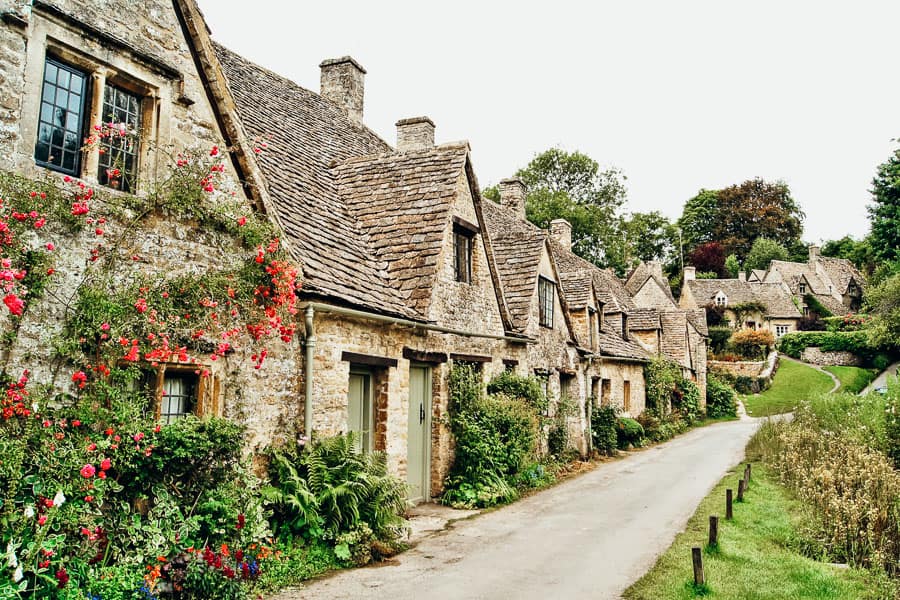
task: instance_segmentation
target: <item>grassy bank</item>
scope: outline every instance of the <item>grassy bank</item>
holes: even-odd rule
[[[843,392],[856,394],[860,392],[874,380],[879,372],[875,369],[871,369],[849,366],[825,366],[824,369],[834,375],[839,379],[841,386],[838,391]]]
[[[739,470],[730,472],[702,502],[682,533],[678,535],[673,544],[660,558],[654,568],[624,593],[627,600],[689,599],[705,594],[707,598],[773,600],[797,599],[848,600],[878,598],[875,586],[866,572],[853,569],[843,569],[809,559],[799,553],[797,539],[799,506],[760,463],[754,463],[752,485],[745,502],[734,504],[734,521],[724,521],[724,501],[726,488],[736,488]],[[708,531],[708,517],[715,514],[720,516],[719,549],[704,549],[704,565],[708,590],[698,593],[693,586],[691,562],[691,547],[706,545]]]
[[[818,394],[830,391],[834,384],[829,376],[805,364],[787,360],[782,360],[773,380],[772,386],[763,393],[741,396],[749,415],[757,417],[783,413],[792,411],[802,400]]]

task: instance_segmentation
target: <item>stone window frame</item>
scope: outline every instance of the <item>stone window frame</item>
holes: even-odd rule
[[[553,280],[541,275],[538,280],[539,326],[553,329],[554,323],[554,312],[556,296],[556,284]]]
[[[458,217],[454,217],[453,222],[453,231],[454,271],[455,281],[459,283],[470,284],[474,283],[473,270],[473,259],[476,236],[479,232],[478,227]]]
[[[152,394],[152,406],[155,420],[162,423],[164,415],[162,411],[166,377],[167,373],[172,374],[180,378],[188,378],[194,381],[191,397],[193,403],[190,411],[182,414],[189,414],[199,417],[221,415],[221,387],[219,378],[212,374],[202,375],[202,371],[208,368],[201,365],[178,363],[159,363],[155,365],[145,364],[139,366],[144,376],[143,385],[146,390]],[[165,421],[171,424],[179,419]]]
[[[112,51],[103,45],[104,40],[93,39],[91,31],[80,29],[76,22],[35,10],[32,14],[30,34],[26,48],[25,84],[21,109],[20,134],[16,153],[25,161],[19,167],[28,174],[39,177],[48,172],[59,173],[38,163],[35,158],[44,69],[48,57],[85,73],[88,80],[84,114],[85,136],[92,125],[100,123],[106,82],[141,98],[141,116],[142,128],[137,162],[139,178],[153,178],[159,165],[159,147],[168,144],[173,127],[172,102],[192,103],[183,96],[183,80],[180,72],[148,63],[142,56],[134,56],[126,50]],[[72,176],[91,185],[98,185],[99,152],[96,148],[82,154],[79,173]],[[139,184],[130,193],[142,193],[145,189]]]

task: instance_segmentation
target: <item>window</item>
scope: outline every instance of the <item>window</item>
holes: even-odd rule
[[[623,407],[625,412],[629,412],[631,408],[631,386],[630,381],[623,381]]]
[[[48,58],[45,63],[40,112],[38,122],[38,134],[35,149],[35,160],[40,165],[72,175],[80,175],[81,140],[84,132],[84,120],[87,79],[85,73]]]
[[[715,298],[715,302],[716,306],[724,307],[728,304],[727,296],[721,291],[716,294]]]
[[[798,287],[799,291],[799,294],[806,294],[807,292],[807,287],[805,283],[800,283]]]
[[[139,144],[139,134],[141,122],[141,101],[138,96],[113,85],[107,84],[104,91],[104,98],[101,118],[104,123],[111,123],[125,125],[120,134],[114,134],[102,140],[100,144],[101,152],[99,157],[98,180],[100,184],[131,193],[136,187]]]
[[[787,325],[776,325],[775,328],[776,338],[780,338],[789,332],[790,327]]]
[[[136,191],[141,150],[140,139],[144,106],[143,97],[108,80],[101,74],[95,74],[63,62],[48,55],[45,60],[34,154],[35,162],[39,165],[77,177],[96,176],[100,185],[128,192]],[[100,98],[97,87],[103,91],[99,106],[92,106],[91,98]],[[102,132],[95,131],[93,126],[104,124]]]
[[[457,282],[468,283],[472,283],[472,253],[474,234],[462,228],[456,227],[454,231],[455,265],[455,277]]]
[[[555,283],[544,277],[539,277],[538,285],[539,307],[539,322],[541,326],[550,328],[554,327],[553,326],[555,295]]]
[[[160,399],[159,419],[166,424],[170,424],[176,421],[194,413],[196,404],[198,383],[198,377],[195,373],[183,372],[179,373],[165,373],[162,385],[162,395]]]
[[[597,311],[589,307],[588,312],[588,318],[589,340],[589,347],[591,350],[595,350],[597,346],[596,343],[596,333],[595,335],[596,327]]]

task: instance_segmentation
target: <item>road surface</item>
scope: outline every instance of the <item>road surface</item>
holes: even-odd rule
[[[745,445],[760,421],[746,418],[699,428],[659,446],[634,453],[499,510],[454,523],[450,528],[431,536],[386,565],[345,571],[307,584],[304,588],[285,591],[272,600],[331,600],[341,598],[390,599],[526,599],[570,598],[613,599],[653,566],[657,557],[668,547],[708,492],[732,466],[743,458]]]

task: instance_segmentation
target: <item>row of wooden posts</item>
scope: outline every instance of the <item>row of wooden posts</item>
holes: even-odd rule
[[[702,551],[701,547],[692,547],[692,557],[694,581],[695,586],[701,586],[705,585],[705,578],[703,566]],[[737,492],[737,502],[743,502],[744,494],[748,491],[751,477],[751,464],[747,463],[745,467],[743,477],[738,481]],[[719,528],[718,529],[719,518],[716,514],[709,517],[709,525],[708,548],[717,548],[718,544]],[[726,520],[733,520],[733,490],[729,488],[726,491]]]

